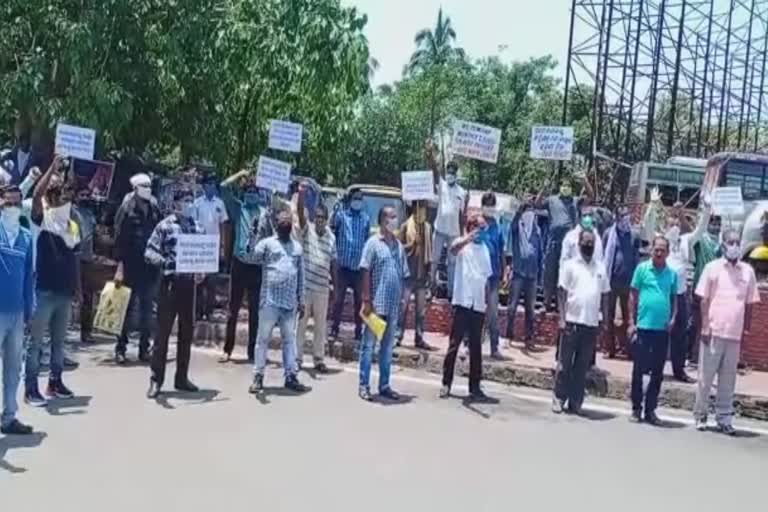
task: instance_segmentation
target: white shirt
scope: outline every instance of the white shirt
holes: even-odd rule
[[[452,304],[482,313],[486,311],[486,285],[489,277],[493,274],[489,252],[486,244],[469,243],[456,255]]]
[[[567,233],[563,241],[560,259],[560,264],[561,268],[568,260],[573,259],[580,256],[579,243],[579,238],[583,228],[579,225],[574,228]],[[600,262],[604,262],[604,253],[602,239],[595,229],[595,249],[593,259]]]
[[[194,204],[196,212],[196,220],[201,224],[204,229],[206,234],[220,234],[220,230],[221,224],[228,221],[229,219],[225,205],[221,198],[216,196],[209,200],[205,195],[196,199]]]
[[[438,187],[438,208],[434,226],[435,231],[452,237],[460,236],[459,213],[463,212],[466,203],[467,193],[462,187],[457,184],[450,186],[445,180],[441,178]]]
[[[559,287],[567,292],[565,317],[566,322],[593,327],[598,327],[601,315],[601,305],[602,295],[610,291],[609,279],[603,263],[592,259],[588,264],[581,256],[567,260],[561,268],[559,279]]]
[[[678,286],[677,287],[677,295],[685,294],[687,290],[687,266],[683,259],[682,253],[676,252],[678,253],[671,253],[667,259],[667,265],[676,273]]]

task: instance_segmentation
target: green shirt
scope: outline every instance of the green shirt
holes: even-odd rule
[[[718,258],[720,255],[719,244],[712,236],[707,233],[695,244],[694,249],[695,261],[694,266],[693,289],[695,290],[706,265]]]
[[[633,276],[631,287],[639,292],[638,316],[637,323],[638,329],[663,331],[667,330],[671,315],[672,304],[671,299],[677,290],[677,274],[667,266],[662,269],[656,269],[650,259],[638,265]]]

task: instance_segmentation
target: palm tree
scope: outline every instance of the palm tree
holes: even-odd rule
[[[409,63],[404,72],[414,74],[421,72],[431,72],[431,85],[432,93],[430,109],[430,134],[434,134],[436,110],[438,100],[436,96],[438,83],[440,78],[440,68],[453,61],[464,61],[466,57],[463,49],[454,46],[457,36],[452,26],[451,18],[443,15],[442,7],[440,8],[434,30],[426,28],[418,32],[415,37],[415,42],[417,49],[412,55]]]

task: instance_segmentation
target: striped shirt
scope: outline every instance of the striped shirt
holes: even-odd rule
[[[0,313],[8,314],[23,313],[25,320],[29,319],[33,310],[34,295],[33,288],[33,242],[29,230],[20,227],[15,235],[7,232],[0,223],[0,268],[0,290]]]
[[[400,241],[396,239],[391,242],[387,242],[382,235],[374,235],[366,243],[363,252],[360,267],[369,271],[369,278],[371,282],[371,298],[373,308],[377,314],[393,318],[397,318],[400,309],[403,281],[411,276],[409,271],[403,247]]]
[[[253,252],[256,263],[263,265],[263,274],[260,299],[260,307],[270,306],[286,310],[295,310],[304,303],[304,273],[303,252],[300,244],[291,238],[287,243],[282,243],[276,235],[260,241],[256,246]]]
[[[305,289],[309,291],[328,293],[331,274],[331,264],[337,257],[335,236],[327,226],[322,236],[317,233],[315,224],[308,222],[304,229],[300,231],[304,254],[305,276]]]
[[[161,268],[164,275],[171,275],[176,273],[176,247],[179,234],[204,234],[204,229],[197,221],[180,217],[175,214],[171,214],[160,222],[155,228],[149,239],[145,252],[145,258],[148,263]]]
[[[351,270],[358,270],[360,267],[360,262],[364,247],[369,236],[370,228],[370,218],[366,212],[362,211],[354,211],[350,209],[342,208],[335,214],[333,222],[333,228],[336,238],[337,253],[339,266]]]

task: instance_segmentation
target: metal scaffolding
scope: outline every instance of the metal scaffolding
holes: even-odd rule
[[[768,148],[768,82],[765,78],[768,55],[768,0],[572,0],[571,18],[562,123],[568,124],[580,115],[589,117],[592,144],[590,162],[599,154],[627,164],[647,160],[660,161],[674,155],[705,157],[725,149],[756,151]]]

